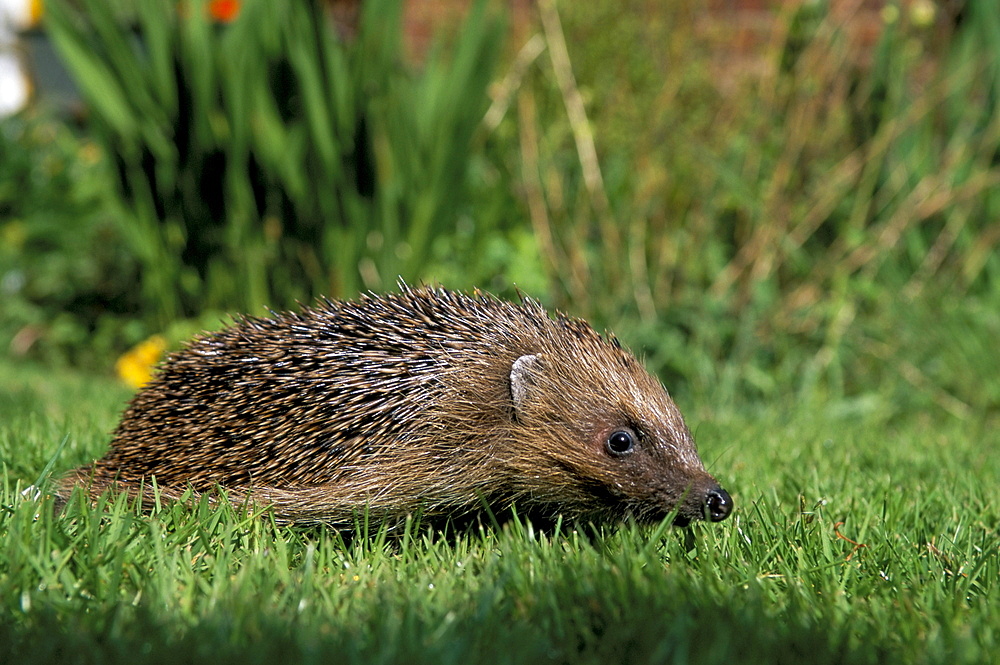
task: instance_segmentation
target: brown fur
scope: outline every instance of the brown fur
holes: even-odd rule
[[[602,337],[584,322],[560,314],[552,318],[532,300],[516,305],[477,292],[470,296],[440,289],[403,287],[401,294],[368,295],[354,302],[323,302],[300,313],[282,313],[270,318],[242,318],[222,331],[199,338],[167,359],[152,382],[137,394],[125,412],[106,457],[65,477],[57,491],[63,500],[79,484],[94,497],[109,489],[149,494],[153,477],[163,498],[177,498],[189,487],[198,492],[224,487],[231,498],[267,502],[281,521],[348,524],[360,508],[379,519],[398,519],[418,509],[429,515],[455,515],[475,510],[485,501],[499,511],[511,505],[541,516],[616,522],[630,515],[645,522],[660,519],[676,507],[681,523],[705,516],[707,492],[726,497],[711,519],[725,519],[732,502],[702,465],[682,416],[666,392],[615,339]],[[627,427],[638,434],[635,449],[617,456],[605,447],[610,434]]]

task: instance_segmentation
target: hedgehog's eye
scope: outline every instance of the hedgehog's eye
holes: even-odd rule
[[[631,452],[635,446],[636,438],[635,434],[629,430],[619,430],[612,433],[608,438],[606,442],[606,447],[609,453],[616,456],[620,456]]]

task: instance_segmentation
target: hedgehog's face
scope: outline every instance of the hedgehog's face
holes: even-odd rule
[[[645,371],[634,358],[617,349],[607,349],[608,357],[584,366],[578,358],[556,363],[544,354],[524,355],[512,364],[511,385],[515,419],[545,445],[529,465],[535,471],[537,484],[526,483],[532,500],[551,503],[563,513],[585,517],[624,519],[631,516],[640,521],[653,522],[675,512],[678,525],[701,519],[724,521],[734,505],[728,493],[705,471],[681,414],[662,386]],[[545,489],[552,485],[551,499]]]
[[[608,487],[608,493],[616,499],[617,508],[641,521],[657,521],[674,512],[676,524],[685,525],[694,520],[720,521],[728,517],[732,507],[732,498],[705,469],[696,454],[687,430],[663,426],[662,420],[635,418],[623,410],[617,413],[605,412],[605,417],[613,424],[618,417],[618,424],[598,426],[591,430],[587,447],[599,461],[591,478]]]

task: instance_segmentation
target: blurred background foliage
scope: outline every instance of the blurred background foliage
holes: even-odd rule
[[[112,163],[132,245],[143,266],[141,281],[147,305],[165,322],[212,307],[255,311],[265,305],[287,306],[322,292],[338,296],[390,285],[398,278],[417,280],[434,238],[448,234],[467,205],[468,146],[489,101],[486,92],[501,43],[500,23],[479,4],[473,9],[447,56],[433,51],[418,70],[406,71],[401,58],[401,3],[391,0],[368,0],[357,34],[346,45],[331,26],[320,3],[245,2],[236,21],[217,25],[207,12],[163,2],[118,3],[88,0],[77,3],[48,3],[48,29],[92,110],[92,127]]]
[[[199,4],[49,0],[46,25],[89,106],[84,126],[72,129],[38,112],[0,122],[0,341],[14,354],[110,369],[119,352],[157,333],[172,343],[227,313],[289,307],[322,294],[338,297],[391,288],[399,277],[516,296],[515,288],[619,333],[683,401],[712,395],[712,405],[798,399],[845,414],[924,410],[963,418],[1000,407],[1000,223],[1000,17],[986,0],[940,5],[886,2],[879,37],[868,58],[858,58],[843,19],[821,0],[781,13],[753,68],[721,69],[696,3],[538,1],[528,21],[512,27],[499,5],[480,1],[420,59],[404,54],[399,2],[365,0],[354,34],[337,29],[320,3],[244,2],[234,20],[218,21]]]

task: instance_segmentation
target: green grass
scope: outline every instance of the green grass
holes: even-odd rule
[[[265,517],[227,508],[165,506],[153,516],[139,516],[119,501],[92,508],[73,503],[65,516],[53,516],[50,500],[34,501],[20,495],[62,446],[55,468],[62,470],[100,453],[127,394],[103,378],[52,374],[44,369],[0,361],[5,381],[0,393],[0,663],[210,662],[214,663],[331,662],[640,662],[991,663],[1000,647],[1000,577],[999,430],[996,414],[963,420],[940,413],[903,415],[876,410],[861,414],[792,403],[723,408],[685,403],[707,462],[738,500],[737,513],[726,523],[674,529],[599,531],[581,527],[540,534],[524,524],[440,536],[417,527],[391,538],[374,527],[347,534],[276,526]]]
[[[470,149],[472,217],[435,238],[433,256],[473,256],[475,272],[449,261],[423,269],[455,287],[470,288],[473,274],[492,275],[492,291],[518,284],[534,296],[617,330],[675,390],[709,465],[738,502],[735,516],[720,525],[599,531],[582,525],[542,534],[523,524],[441,535],[416,525],[390,537],[373,525],[350,533],[283,527],[233,508],[165,506],[148,517],[113,499],[97,508],[74,502],[63,516],[24,489],[101,454],[128,394],[105,378],[0,361],[0,663],[309,662],[990,663],[1000,654],[1000,353],[1000,254],[997,250],[1000,30],[988,3],[968,3],[971,15],[938,53],[930,35],[903,21],[885,32],[870,72],[857,71],[835,16],[822,15],[813,32],[784,44],[759,78],[747,78],[730,94],[717,87],[696,11],[679,3],[657,21],[633,20],[649,2],[635,1],[632,13],[613,3],[558,3],[565,20],[531,28],[544,46],[508,84],[505,114]],[[121,317],[106,321],[109,301],[131,314],[134,263],[105,238],[105,212],[90,210],[107,184],[66,138],[48,153],[23,132],[6,132],[8,186],[0,188],[0,239],[4,294],[0,301],[0,348],[106,368],[116,347],[154,332]],[[78,208],[90,216],[93,242],[79,244],[77,226],[57,223]],[[422,254],[386,251],[379,274]],[[363,229],[365,252],[394,244]],[[566,41],[573,70],[553,55]],[[586,124],[567,110],[574,102],[590,114]],[[683,62],[663,74],[655,62]],[[403,166],[420,150],[398,153]]]

